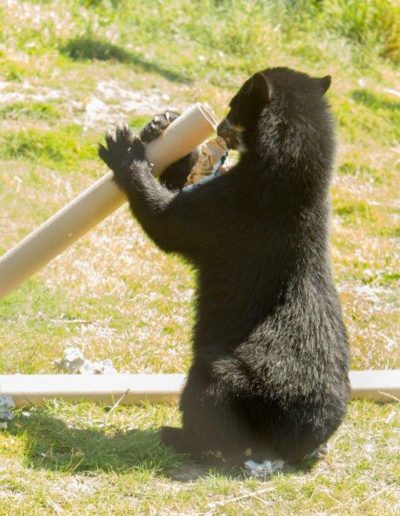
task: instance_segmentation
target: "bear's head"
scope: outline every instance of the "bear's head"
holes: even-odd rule
[[[280,67],[267,69],[256,73],[245,82],[230,102],[230,109],[227,115],[218,126],[217,131],[218,135],[224,138],[229,148],[237,150],[242,153],[257,150],[261,156],[267,156],[271,150],[275,155],[284,152],[288,156],[288,147],[294,154],[298,153],[302,144],[306,143],[306,139],[314,138],[313,132],[318,133],[322,132],[329,135],[332,131],[327,105],[323,97],[331,83],[331,77],[315,78],[303,73],[286,68]],[[315,138],[313,143],[317,143],[319,138]]]

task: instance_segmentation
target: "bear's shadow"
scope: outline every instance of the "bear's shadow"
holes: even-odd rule
[[[30,468],[77,473],[96,471],[113,471],[123,474],[135,469],[148,470],[181,482],[191,481],[206,475],[210,469],[192,462],[187,456],[175,454],[172,450],[164,446],[160,441],[157,428],[120,430],[109,425],[90,427],[82,428],[71,426],[61,419],[50,414],[46,409],[38,407],[26,412],[17,412],[8,429],[9,434],[16,436],[25,436],[25,461]]]
[[[99,471],[125,473],[134,469],[149,470],[180,482],[189,482],[205,476],[216,469],[192,462],[188,456],[178,455],[161,443],[157,427],[141,430],[136,428],[122,431],[110,426],[80,428],[68,425],[65,421],[52,415],[46,409],[38,407],[28,412],[18,412],[9,426],[9,434],[17,436],[24,436],[26,441],[25,458],[30,468],[77,473]],[[304,473],[312,468],[314,463],[309,462],[291,466],[287,471]],[[231,478],[244,478],[243,469],[230,470],[218,469],[219,473]]]

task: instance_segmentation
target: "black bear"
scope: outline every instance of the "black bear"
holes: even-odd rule
[[[183,429],[166,427],[161,432],[162,440],[180,452],[189,453],[198,460],[240,464],[248,458],[293,461],[302,460],[323,445],[343,421],[350,392],[348,376],[349,350],[339,299],[332,278],[328,240],[328,227],[330,210],[329,191],[335,147],[333,121],[324,95],[330,84],[330,77],[317,78],[280,66],[258,72],[246,81],[231,101],[228,115],[217,129],[230,147],[240,151],[239,162],[226,173],[189,189],[181,188],[196,157],[190,155],[168,169],[160,182],[153,178],[142,141],[134,137],[126,126],[117,129],[115,138],[107,134],[106,147],[100,146],[99,155],[114,172],[115,181],[128,197],[133,214],[146,232],[163,251],[180,253],[190,261],[197,272],[196,319],[193,335],[193,361],[180,402]],[[142,139],[147,141],[159,135],[176,115],[169,112],[155,118],[142,132]]]

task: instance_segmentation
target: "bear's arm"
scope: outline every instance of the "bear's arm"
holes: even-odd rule
[[[229,188],[224,189],[224,178],[220,177],[190,189],[177,192],[170,191],[152,176],[150,166],[142,161],[129,176],[129,180],[125,184],[124,190],[128,197],[132,213],[152,240],[165,252],[176,252],[194,258],[211,250],[224,236],[223,226],[233,225],[234,211],[232,204],[232,199],[228,199]]]
[[[222,244],[229,232],[237,231],[234,221],[237,210],[234,203],[235,190],[226,186],[229,181],[229,175],[216,177],[212,180],[178,192],[171,191],[153,177],[151,165],[146,159],[144,146],[140,140],[134,137],[127,126],[119,126],[114,137],[110,132],[106,136],[106,146],[99,145],[99,157],[114,171],[114,181],[127,195],[132,212],[150,238],[162,249],[167,252],[178,252],[194,260]]]
[[[187,178],[191,171],[199,156],[198,150],[194,149],[193,151],[176,162],[172,164],[165,170],[160,178],[160,182],[168,188],[172,190],[179,190],[185,185]],[[154,116],[152,120],[143,127],[140,133],[140,140],[145,143],[148,143],[160,137],[170,124],[176,120],[180,116],[179,113],[169,110],[165,112]]]
[[[163,173],[159,179],[159,181],[169,189],[172,190],[179,190],[183,188],[190,173],[193,167],[196,163],[199,156],[198,150],[196,149],[189,154],[179,160],[168,167]]]

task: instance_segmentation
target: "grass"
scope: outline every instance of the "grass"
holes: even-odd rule
[[[321,76],[332,73],[333,82],[329,97],[337,123],[338,142],[337,173],[333,186],[332,259],[352,347],[352,368],[399,368],[400,287],[399,118],[399,4],[393,1],[330,0],[325,2],[199,1],[140,2],[135,0],[75,0],[44,2],[12,2],[12,8],[0,7],[0,252],[4,252],[106,171],[96,157],[96,145],[109,125],[125,118],[137,131],[153,113],[168,105],[180,109],[196,100],[208,103],[222,117],[229,99],[248,74],[267,65],[287,65]],[[162,424],[179,424],[177,405],[148,405],[112,408],[84,403],[72,405],[57,402],[18,412],[8,430],[0,434],[0,514],[199,514],[397,514],[400,509],[399,403],[352,402],[345,422],[331,441],[327,458],[309,469],[278,474],[268,483],[201,469],[160,446],[156,431]],[[5,373],[55,373],[54,362],[68,345],[79,346],[90,359],[110,358],[120,372],[186,372],[190,362],[190,328],[193,322],[192,300],[195,280],[189,266],[174,256],[165,256],[150,242],[124,206],[0,303],[0,372]]]
[[[14,159],[23,159],[29,162],[37,162],[43,165],[49,165],[53,167],[61,166],[68,168],[79,165],[77,164],[86,159],[95,159],[96,155],[96,148],[93,144],[82,142],[80,126],[70,125],[58,130],[45,131],[32,128],[25,128],[17,132],[10,132],[2,135],[0,142],[0,147],[3,158],[11,160]],[[29,112],[29,107],[25,107],[25,113]]]
[[[0,119],[7,120],[44,120],[50,122],[54,122],[60,119],[62,115],[58,109],[51,104],[40,102],[34,102],[30,103],[24,102],[8,103],[0,108]]]
[[[204,473],[195,481],[184,481],[185,459],[176,456],[160,445],[154,429],[162,424],[177,422],[176,408],[158,405],[118,408],[111,412],[102,407],[86,404],[72,406],[60,403],[51,403],[45,407],[19,413],[0,444],[0,449],[6,469],[3,475],[2,491],[13,503],[13,514],[31,513],[51,514],[55,506],[69,514],[87,513],[106,514],[121,514],[125,511],[141,514],[173,513],[248,514],[282,513],[299,514],[321,513],[350,514],[371,514],[380,510],[387,514],[395,514],[398,497],[400,466],[399,455],[394,454],[397,444],[396,436],[387,425],[400,425],[399,415],[394,406],[389,404],[381,406],[368,402],[353,402],[348,418],[333,440],[329,457],[311,470],[305,471],[299,470],[277,475],[268,484],[249,479],[227,477],[216,471]]]

